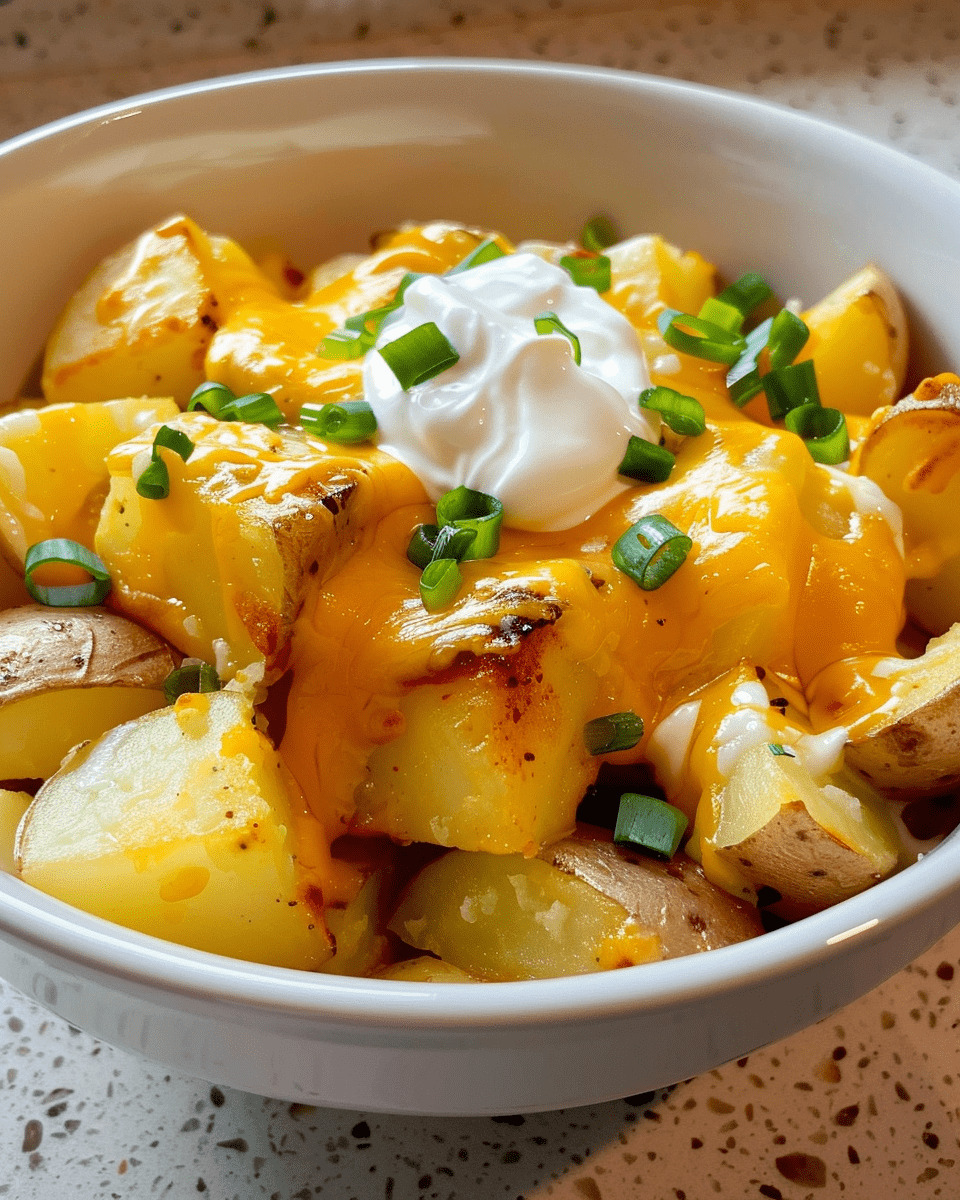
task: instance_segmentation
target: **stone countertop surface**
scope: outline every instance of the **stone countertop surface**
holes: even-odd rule
[[[530,1200],[708,1200],[713,1197],[802,1200],[843,1195],[847,1200],[960,1196],[960,928],[882,987],[818,1026],[674,1088],[588,1108],[522,1117],[425,1119],[309,1108],[211,1086],[164,1070],[99,1043],[0,983],[0,1195],[20,1200],[210,1196],[212,1200],[335,1198],[339,1200],[477,1200],[496,1197]],[[960,5],[954,0],[916,2],[819,0],[605,3],[601,0],[280,0],[269,3],[139,0],[0,0],[0,138],[96,103],[187,80],[297,62],[408,55],[497,56],[590,63],[664,75],[757,94],[838,121],[960,177]]]

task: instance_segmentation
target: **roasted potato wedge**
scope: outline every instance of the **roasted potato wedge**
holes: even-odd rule
[[[941,637],[931,640],[920,658],[881,660],[873,670],[890,689],[890,700],[851,726],[846,754],[847,763],[887,796],[903,800],[944,794],[960,786],[960,623]]]
[[[751,900],[763,888],[773,889],[783,898],[779,911],[796,918],[827,907],[866,889],[896,868],[900,847],[892,824],[879,803],[872,803],[861,788],[858,795],[831,782],[819,786],[798,757],[785,747],[760,744],[743,752],[726,786],[713,793],[712,802],[719,810],[716,830],[704,851],[704,864],[719,863],[727,868],[727,877],[717,882]]]
[[[117,725],[164,705],[163,682],[179,662],[179,656],[157,636],[120,616],[102,609],[53,609],[33,604],[0,612],[0,779],[46,779],[57,770],[64,755],[75,745],[97,737]]]
[[[623,907],[578,878],[539,859],[452,850],[425,868],[411,883],[389,923],[389,929],[410,946],[436,954],[447,963],[482,979],[515,980],[579,974],[656,960],[661,955],[658,935],[641,928]]]
[[[798,357],[799,361],[815,357],[817,379],[822,404],[849,414],[868,416],[881,406],[892,404],[902,393],[908,355],[908,327],[901,301],[889,276],[876,264],[868,264],[801,315],[810,330],[810,338]]]
[[[432,956],[419,956],[395,963],[376,972],[374,977],[384,979],[413,982],[444,983],[483,982],[481,978]]]
[[[323,921],[321,884],[299,864],[300,828],[308,821],[296,786],[266,739],[254,728],[251,702],[239,691],[181,696],[177,704],[121,726],[76,751],[39,792],[20,824],[16,848],[16,868],[26,883],[91,913],[172,942],[256,962],[308,969],[322,964],[333,952]]]

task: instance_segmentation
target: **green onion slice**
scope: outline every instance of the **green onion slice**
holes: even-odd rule
[[[636,436],[631,436],[623,459],[618,467],[618,473],[642,482],[651,483],[665,482],[669,477],[675,463],[675,457],[670,451],[663,447]]]
[[[732,332],[710,321],[668,308],[659,314],[658,325],[661,335],[672,348],[699,358],[724,363],[731,366],[737,362],[746,348],[746,340],[741,334]]]
[[[407,548],[407,557],[409,561],[422,570],[432,561],[436,542],[440,532],[439,526],[432,524],[420,524],[414,530]]]
[[[401,280],[394,298],[394,302],[397,306],[404,301],[405,293],[408,287],[419,279],[423,278],[430,273],[422,272],[407,272]]]
[[[669,860],[676,853],[688,824],[687,816],[672,805],[653,797],[630,793],[626,793],[621,796],[614,835],[614,843],[627,846],[662,860]]]
[[[163,690],[168,704],[173,704],[180,695],[191,693],[207,693],[219,691],[221,687],[220,679],[214,667],[206,663],[198,663],[181,666],[169,674],[163,684]]]
[[[582,230],[580,241],[585,250],[598,253],[615,244],[619,239],[619,232],[610,218],[602,214],[598,215],[587,221]]]
[[[806,405],[820,405],[820,400],[813,360],[808,359],[801,362],[782,367],[763,376],[763,386],[766,393],[770,415],[773,420],[783,419],[790,410]]]
[[[614,565],[630,577],[644,590],[656,590],[666,582],[681,566],[692,548],[692,540],[660,514],[652,514],[643,518],[629,529],[615,544],[611,552]]]
[[[556,333],[560,334],[568,340],[572,348],[575,362],[578,367],[581,363],[581,347],[579,338],[566,327],[555,312],[547,310],[538,314],[534,319],[535,328],[538,335],[548,335]]]
[[[163,424],[158,430],[154,439],[154,455],[159,447],[167,448],[175,452],[186,463],[196,446],[186,433]]]
[[[223,384],[212,381],[207,381],[196,388],[190,396],[187,411],[195,411],[201,408],[218,419],[224,419],[223,414],[227,407],[233,403],[236,398],[232,390]]]
[[[317,348],[317,353],[322,357],[337,361],[350,361],[362,358],[373,344],[374,339],[364,331],[344,329],[335,329],[321,340]]]
[[[454,275],[495,260],[505,256],[506,252],[492,239],[487,239],[482,242],[462,260],[452,268],[445,272],[446,276]]]
[[[379,353],[393,372],[404,391],[430,380],[455,365],[459,360],[459,354],[434,322],[427,322],[411,330],[380,348]]]
[[[459,562],[468,557],[480,557],[469,554],[476,539],[475,530],[469,527],[460,527],[452,525],[444,525],[439,530],[433,546],[431,561],[442,558],[452,558]]]
[[[713,323],[733,334],[740,334],[744,320],[744,315],[739,308],[717,297],[710,297],[702,304],[698,314],[699,318]]]
[[[111,578],[102,560],[93,552],[71,539],[56,538],[42,541],[29,547],[25,556],[25,585],[29,593],[38,603],[51,607],[84,607],[101,604],[111,589]],[[91,582],[84,584],[47,587],[34,582],[33,575],[38,568],[51,563],[64,564],[81,568],[91,576]]]
[[[454,599],[462,583],[462,576],[455,558],[439,558],[432,561],[424,568],[419,585],[421,599],[425,608],[429,611],[435,611],[444,607]]]
[[[284,417],[273,397],[266,393],[252,393],[237,398],[227,409],[226,419],[252,423],[262,424],[272,429],[283,423]]]
[[[638,744],[643,735],[644,727],[642,718],[632,711],[624,711],[596,718],[586,723],[583,732],[584,744],[589,754],[593,756],[631,749]]]
[[[848,459],[850,454],[849,436],[843,412],[813,404],[804,404],[787,412],[784,419],[787,429],[801,437],[815,461],[829,465],[835,465]]]
[[[561,257],[559,265],[569,274],[576,285],[593,288],[602,293],[610,290],[612,280],[610,259],[604,255],[588,256],[570,255]]]
[[[440,496],[436,506],[438,524],[442,527],[447,525],[469,530],[474,534],[474,540],[462,559],[478,559],[491,557],[497,553],[503,519],[503,505],[496,497],[461,486]]]
[[[698,436],[704,432],[706,425],[704,409],[699,401],[667,387],[661,386],[647,389],[640,393],[639,406],[658,412],[667,426],[675,433],[685,436]]]
[[[772,289],[762,275],[754,272],[744,274],[720,292],[717,299],[738,309],[745,319],[753,309],[773,295]]]
[[[340,444],[353,444],[371,440],[377,429],[377,421],[370,404],[362,399],[336,403],[318,404],[308,403],[303,405],[300,412],[300,425],[307,431],[325,440]]]
[[[354,316],[346,319],[344,323],[344,329],[351,332],[356,332],[367,335],[371,344],[379,333],[382,325],[388,316],[397,311],[402,301],[396,298],[388,304],[380,307]]]
[[[773,320],[769,317],[745,336],[746,346],[739,359],[731,368],[726,377],[726,383],[734,403],[742,408],[756,395],[764,389],[758,367],[758,357],[767,344]]]
[[[155,500],[166,499],[169,495],[170,485],[169,472],[165,462],[157,456],[154,449],[154,456],[137,479],[136,486],[137,494],[146,499]]]
[[[768,743],[768,748],[773,756],[784,756],[793,758],[797,757],[794,753],[786,748],[782,744],[776,743]]]
[[[782,309],[773,320],[767,344],[771,371],[775,371],[793,363],[797,355],[806,343],[810,335],[809,329],[799,317],[787,309]]]

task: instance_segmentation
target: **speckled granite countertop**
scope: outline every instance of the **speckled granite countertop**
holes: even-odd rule
[[[560,1200],[707,1200],[711,1196],[798,1199],[843,1195],[847,1200],[960,1196],[960,936],[960,929],[884,986],[816,1028],[673,1089],[586,1109],[521,1117],[431,1120],[312,1109],[220,1089],[163,1071],[96,1042],[0,983],[0,1195],[25,1200],[160,1197],[385,1200],[552,1196]],[[0,0],[0,137],[104,100],[188,79],[301,61],[420,54],[516,56],[617,66],[743,90],[835,119],[960,176],[960,4],[955,0],[846,4],[833,0],[610,3],[596,0],[281,0],[268,3],[140,0]]]

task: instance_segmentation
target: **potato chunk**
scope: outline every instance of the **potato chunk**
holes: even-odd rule
[[[203,382],[206,349],[217,326],[218,306],[206,274],[211,251],[208,236],[186,217],[174,215],[101,262],[67,303],[47,343],[42,380],[43,393],[50,403],[95,401],[132,394],[174,397],[183,407],[194,388]]]
[[[902,393],[908,354],[908,328],[905,313],[892,281],[880,267],[870,263],[801,315],[812,334],[797,360],[814,358],[820,395],[823,405],[851,414],[869,416],[876,408],[893,403]]]
[[[532,979],[585,973],[654,960],[660,956],[658,936],[639,928],[623,907],[580,880],[540,860],[454,850],[426,867],[412,882],[389,924],[390,930],[413,947],[429,951],[469,974],[493,980]]]
[[[369,780],[357,789],[354,828],[400,839],[495,853],[535,853],[541,845],[572,831],[577,803],[596,772],[596,763],[584,749],[583,729],[598,689],[598,677],[563,648],[559,633],[547,628],[532,632],[516,655],[509,658],[484,657],[470,670],[444,673],[439,682],[419,682],[399,703],[404,725],[401,735],[374,750],[369,760]]]
[[[851,725],[845,761],[885,794],[899,800],[946,794],[960,785],[960,623],[941,637],[931,640],[920,658],[881,660],[874,669],[890,689],[890,699],[876,711]]]
[[[659,861],[614,843],[609,831],[581,825],[576,835],[545,848],[538,857],[581,880],[622,906],[646,930],[656,934],[660,942],[660,958],[671,958],[725,946],[759,935],[763,930],[755,908],[734,898],[706,878],[702,868],[683,853],[675,854],[669,862]]]
[[[762,887],[772,888],[783,897],[782,912],[797,917],[823,909],[868,888],[896,868],[899,846],[892,824],[879,805],[831,781],[819,787],[801,761],[789,751],[778,753],[763,743],[743,752],[727,785],[713,797],[719,808],[719,819],[709,847],[741,882],[741,894],[751,898]]]
[[[59,610],[29,604],[0,613],[0,761],[0,779],[46,779],[57,770],[64,755],[77,744],[98,737],[115,726],[164,705],[163,682],[180,660],[169,647],[152,633],[117,615],[98,608]]]
[[[125,398],[89,404],[59,404],[37,409],[22,409],[0,417],[0,550],[21,572],[27,547],[47,538],[66,537],[91,548],[99,515],[110,484],[105,459],[113,447],[153,425],[171,418],[179,411],[171,398]]]
[[[0,871],[15,873],[15,856],[14,849],[17,828],[25,813],[32,802],[32,797],[27,793],[12,790],[0,789]]]
[[[306,818],[301,796],[266,739],[254,729],[252,705],[240,692],[182,696],[177,704],[123,725],[77,751],[41,789],[22,822],[17,839],[17,868],[24,881],[72,905],[142,932],[207,951],[263,963],[300,968],[316,967],[332,953],[320,910],[322,901],[319,882],[298,867],[297,855]]]
[[[954,517],[960,504],[960,383],[954,375],[925,380],[917,391],[927,399],[908,398],[877,415],[858,453],[857,470],[877,483],[902,512],[908,577],[906,600],[909,615],[932,635],[943,634],[960,616],[960,527]]]
[[[421,497],[420,485],[402,465],[373,450],[343,455],[296,429],[272,431],[261,425],[220,421],[199,412],[180,415],[172,424],[193,440],[194,449],[186,463],[169,453],[170,495],[162,501],[145,499],[136,492],[136,480],[149,459],[152,430],[115,447],[109,458],[110,488],[94,542],[114,581],[110,604],[154,629],[187,654],[215,663],[223,678],[266,658],[270,664],[283,652],[308,583],[315,573],[325,577],[352,551],[356,534],[380,516],[379,504]]]

